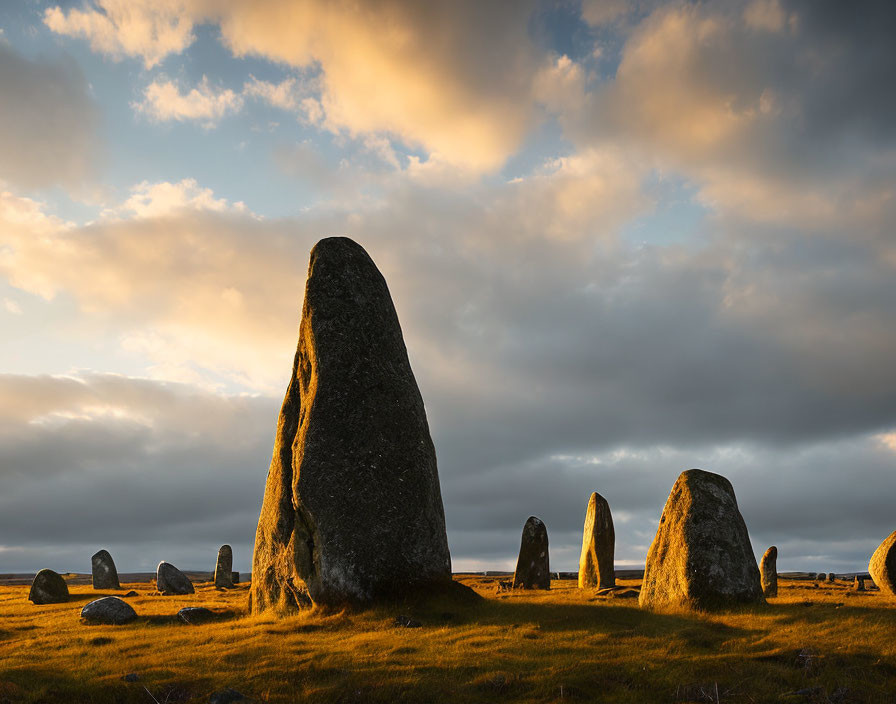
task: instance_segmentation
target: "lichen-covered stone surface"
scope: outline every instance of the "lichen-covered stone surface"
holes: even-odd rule
[[[121,589],[119,578],[115,564],[109,552],[103,549],[93,555],[91,559],[92,575],[92,584],[94,589]]]
[[[648,552],[639,603],[642,607],[656,609],[674,609],[715,610],[743,604],[764,602],[760,576],[745,523],[739,511],[733,489],[729,481],[720,475],[693,468],[682,473],[674,485],[664,508],[656,536]]]
[[[232,567],[232,549],[230,545],[225,544],[220,547],[218,552],[214,577],[214,586],[220,588],[233,588],[234,586]]]
[[[594,491],[589,499],[584,526],[583,542],[579,565],[578,586],[583,589],[590,588],[602,589],[615,586],[614,554],[615,550],[615,532],[609,505],[605,498]]]
[[[118,597],[108,596],[91,602],[84,606],[81,612],[81,618],[90,623],[118,625],[127,623],[137,618],[137,613],[128,603]]]
[[[156,581],[158,591],[166,595],[178,595],[193,594],[195,590],[193,584],[187,576],[172,564],[163,561],[157,566]]]
[[[777,568],[776,564],[778,551],[776,546],[771,546],[765,552],[760,562],[760,571],[762,588],[765,597],[776,597],[778,593],[777,578]]]
[[[279,417],[273,454],[255,541],[251,588],[251,610],[289,612],[312,602],[324,605],[360,604],[400,596],[412,590],[451,583],[451,567],[435,453],[422,400],[410,365],[397,316],[386,282],[365,250],[349,238],[326,238],[312,249],[293,371]]]
[[[50,569],[42,569],[35,576],[30,589],[28,599],[32,602],[37,605],[57,603],[63,603],[69,601],[69,593],[67,584],[62,576]]]
[[[882,593],[896,598],[896,531],[893,531],[881,544],[874,553],[869,563],[868,571],[871,577]]]
[[[549,545],[546,525],[536,517],[532,516],[527,519],[522,532],[521,543],[518,560],[512,584],[512,589],[550,589]]]

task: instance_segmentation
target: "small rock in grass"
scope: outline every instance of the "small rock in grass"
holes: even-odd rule
[[[132,590],[123,595],[124,599],[125,598],[135,597],[138,596],[138,592]]]
[[[220,615],[204,607],[186,607],[179,610],[177,616],[185,623],[191,625],[196,625],[214,620]]]
[[[418,628],[422,626],[421,622],[409,616],[405,615],[399,615],[395,620],[395,625],[400,627],[409,628]]]
[[[129,604],[118,597],[108,596],[91,602],[84,606],[81,612],[81,618],[90,623],[121,625],[137,619],[137,613]]]

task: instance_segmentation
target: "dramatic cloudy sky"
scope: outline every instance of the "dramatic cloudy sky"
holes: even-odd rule
[[[535,514],[547,522],[555,569],[576,568],[587,496],[600,491],[614,509],[618,565],[642,564],[669,490],[680,471],[697,466],[730,478],[758,554],[777,543],[780,569],[863,570],[872,551],[896,526],[896,54],[893,4],[806,0],[470,2],[275,0],[25,0],[0,6],[0,571],[88,570],[91,553],[108,547],[123,571],[152,569],[161,558],[192,569],[211,569],[220,543],[234,545],[236,569],[248,570],[280,401],[290,375],[309,249],[321,236],[348,235],[368,248],[390,285],[434,435],[455,570],[512,568],[524,519]]]

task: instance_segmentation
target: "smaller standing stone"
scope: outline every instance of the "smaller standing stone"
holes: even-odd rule
[[[69,601],[69,592],[65,581],[62,576],[50,569],[42,569],[36,575],[32,583],[28,598],[32,602],[37,605],[57,603],[63,603]]]
[[[548,537],[545,524],[537,517],[531,516],[525,523],[522,534],[520,550],[512,585],[512,589],[550,589],[550,578]]]
[[[865,591],[864,576],[856,575],[854,579],[854,591]]]
[[[137,614],[133,608],[121,598],[113,596],[108,596],[91,602],[84,606],[81,612],[81,618],[88,622],[106,624],[119,625],[127,623],[137,618]]]
[[[836,577],[835,573],[828,573],[827,576],[827,582],[831,583],[835,582],[836,578]]]
[[[191,594],[195,592],[193,585],[187,576],[173,565],[162,560],[157,567],[156,584],[158,591],[166,595],[180,595]]]
[[[240,573],[237,571],[232,571],[231,574],[231,579],[234,585],[238,584],[240,581]]]
[[[763,592],[766,597],[776,597],[778,593],[776,563],[778,550],[776,546],[772,546],[767,549],[762,558],[760,564],[760,573]]]
[[[103,549],[92,556],[91,560],[92,566],[92,581],[94,589],[121,589],[118,574],[113,560],[109,552]]]
[[[822,582],[826,580],[826,573],[818,573],[816,576],[816,581]]]
[[[880,545],[874,553],[869,563],[868,571],[875,584],[881,592],[892,597],[896,597],[896,531],[893,531]]]
[[[594,491],[589,499],[584,526],[583,541],[578,574],[578,585],[580,589],[592,588],[603,589],[615,586],[614,556],[615,548],[615,533],[610,508],[605,498]]]
[[[226,544],[221,546],[218,552],[217,560],[214,578],[214,586],[220,588],[234,588],[234,583],[232,577],[232,547]]]

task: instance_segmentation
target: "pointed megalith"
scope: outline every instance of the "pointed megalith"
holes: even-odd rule
[[[163,594],[168,595],[181,595],[192,594],[196,591],[191,581],[186,575],[173,565],[167,562],[161,561],[157,568],[156,578],[157,590]]]
[[[545,524],[538,517],[531,516],[526,522],[522,532],[521,543],[518,560],[512,584],[512,589],[550,589],[550,578],[548,536]]]
[[[232,549],[230,545],[225,544],[219,548],[214,576],[214,583],[215,587],[224,588],[234,588],[232,568]]]
[[[92,583],[94,589],[121,589],[117,570],[113,560],[109,552],[103,549],[93,555],[91,559],[92,573]]]
[[[607,501],[599,494],[595,492],[591,496],[588,504],[584,526],[583,542],[579,565],[578,580],[579,589],[594,588],[601,589],[615,586],[614,556],[615,546],[615,535],[611,512]]]
[[[760,562],[760,569],[762,589],[765,597],[776,597],[778,593],[777,578],[777,568],[776,563],[778,551],[776,546],[770,546],[764,554]]]
[[[279,417],[273,454],[255,541],[251,587],[252,611],[290,611],[310,601],[325,605],[357,604],[398,596],[427,585],[451,584],[450,560],[435,453],[420,392],[411,369],[396,312],[385,281],[366,251],[351,239],[336,237],[321,240],[312,250],[293,371]]]
[[[896,598],[896,531],[893,531],[880,545],[874,553],[869,563],[868,571],[871,577],[882,593]]]
[[[68,602],[69,598],[69,593],[66,581],[61,575],[50,569],[42,569],[35,576],[30,589],[28,599],[33,603],[37,605]]]
[[[674,485],[664,508],[656,536],[648,552],[639,603],[646,608],[681,608],[702,610],[721,609],[739,604],[764,602],[759,572],[745,523],[739,511],[733,489],[729,481],[720,475],[693,468],[682,473]]]

